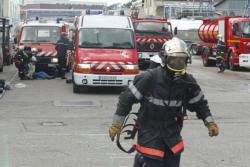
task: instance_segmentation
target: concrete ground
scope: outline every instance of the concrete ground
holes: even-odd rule
[[[72,85],[58,78],[51,80],[29,80],[23,81],[16,77],[12,83],[13,89],[6,92],[5,96],[0,100],[0,167],[132,167],[134,154],[130,155],[122,152],[116,147],[116,144],[111,142],[108,136],[108,129],[111,123],[113,114],[115,110],[120,90],[118,89],[94,89],[87,93],[74,94],[72,90]],[[189,113],[189,118],[186,122],[182,133],[185,143],[185,150],[182,156],[181,167],[249,167],[250,139],[250,109],[250,72],[237,72],[227,71],[221,74],[217,73],[217,69],[213,67],[206,68],[202,66],[201,61],[198,57],[195,57],[192,65],[189,66],[189,72],[193,74],[200,84],[208,100],[211,110],[220,129],[220,135],[217,137],[210,138],[206,128],[201,121],[196,119],[195,115]],[[15,66],[10,66],[4,69],[4,73],[0,73],[0,77],[9,80],[15,71]],[[134,106],[133,111],[137,110],[139,106]]]

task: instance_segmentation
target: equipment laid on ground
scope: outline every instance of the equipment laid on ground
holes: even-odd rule
[[[3,93],[5,86],[5,80],[1,79],[0,80],[0,93]]]

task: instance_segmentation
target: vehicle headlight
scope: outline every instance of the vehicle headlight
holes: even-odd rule
[[[51,63],[58,63],[58,58],[52,58],[51,61]]]
[[[79,73],[90,73],[91,69],[91,64],[76,64],[74,68],[74,72]]]
[[[32,48],[31,51],[33,53],[37,53],[38,51],[38,49],[36,48]]]
[[[82,69],[90,69],[91,67],[91,65],[89,64],[77,64],[77,68]]]
[[[138,65],[125,65],[126,70],[137,70],[138,69]]]

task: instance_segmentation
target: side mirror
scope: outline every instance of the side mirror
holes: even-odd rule
[[[174,35],[177,35],[177,27],[175,27],[174,30]]]

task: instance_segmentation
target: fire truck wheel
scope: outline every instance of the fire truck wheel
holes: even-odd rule
[[[202,53],[202,58],[203,66],[208,67],[212,65],[212,62],[209,58],[209,49],[205,48]]]
[[[76,93],[80,93],[81,89],[81,87],[76,85],[76,84],[73,83],[73,92]]]

